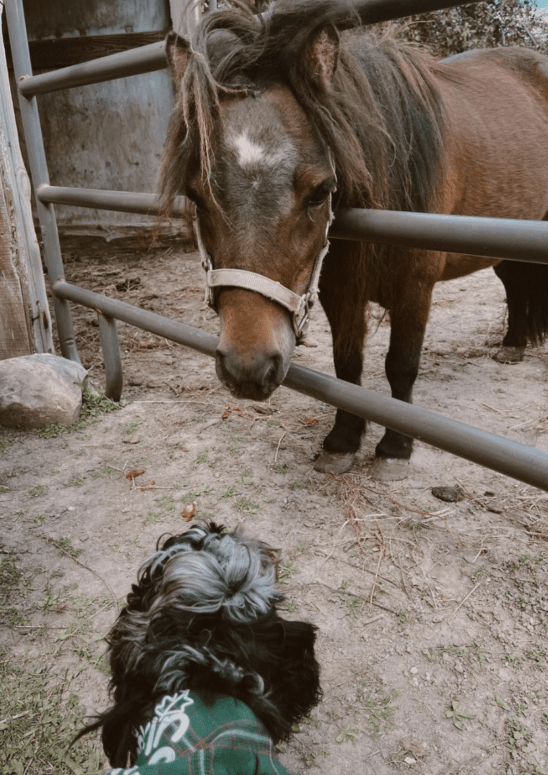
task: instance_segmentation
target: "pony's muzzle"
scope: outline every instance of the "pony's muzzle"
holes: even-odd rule
[[[285,360],[282,353],[278,350],[271,350],[257,351],[251,355],[244,357],[238,349],[220,345],[215,354],[217,376],[236,398],[260,401],[266,400],[283,381],[286,371]]]

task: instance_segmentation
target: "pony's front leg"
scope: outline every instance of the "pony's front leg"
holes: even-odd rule
[[[391,322],[390,344],[385,363],[385,372],[391,388],[392,397],[411,404],[413,386],[418,373],[421,351],[430,308],[433,285],[423,282],[409,282],[406,292],[398,294],[390,312]],[[413,441],[412,438],[387,428],[376,448],[376,458],[370,472],[372,477],[386,481],[403,479],[407,476]]]
[[[365,307],[367,303],[364,270],[360,243],[352,243],[333,240],[322,270],[320,289],[320,300],[329,322],[332,333],[335,372],[338,378],[354,384],[360,384],[363,365],[363,354],[366,325]],[[323,450],[315,464],[315,470],[328,473],[344,473],[351,468],[365,428],[365,420],[340,409],[336,413],[335,425],[323,441]]]
[[[517,363],[523,360],[527,342],[527,321],[528,311],[531,307],[531,290],[536,287],[546,289],[546,279],[543,284],[541,277],[537,276],[538,270],[536,265],[519,263],[511,261],[502,261],[493,268],[495,272],[504,285],[508,310],[508,328],[502,342],[502,347],[495,355],[495,359],[501,363]],[[545,274],[547,268],[543,267]]]

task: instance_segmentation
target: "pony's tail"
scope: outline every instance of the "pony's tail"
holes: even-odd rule
[[[548,334],[548,265],[504,260],[494,267],[495,272],[503,283],[506,291],[508,308],[508,330],[503,341],[504,347],[525,347],[528,342],[534,345],[543,344]]]

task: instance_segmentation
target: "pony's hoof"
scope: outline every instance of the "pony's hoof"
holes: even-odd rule
[[[372,478],[381,481],[399,481],[407,478],[409,467],[409,460],[400,458],[391,458],[377,457],[374,461],[370,469],[369,474]]]
[[[355,455],[354,453],[348,453],[334,454],[322,451],[314,465],[314,469],[319,472],[334,474],[339,474],[348,472],[352,467],[354,461]]]
[[[500,363],[518,363],[522,361],[524,356],[525,347],[502,347],[494,356],[495,360]]]

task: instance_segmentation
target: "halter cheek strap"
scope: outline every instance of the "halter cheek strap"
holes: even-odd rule
[[[329,216],[326,226],[325,243],[315,260],[307,289],[302,295],[298,295],[278,282],[258,273],[239,269],[214,269],[211,257],[206,250],[201,237],[198,218],[194,220],[195,233],[203,267],[206,273],[206,294],[205,299],[209,306],[216,310],[214,294],[214,289],[220,287],[237,287],[256,292],[276,302],[285,308],[291,313],[294,332],[298,343],[302,340],[308,328],[310,313],[318,297],[319,281],[323,260],[329,249],[328,233],[333,217],[330,193],[329,198]]]

